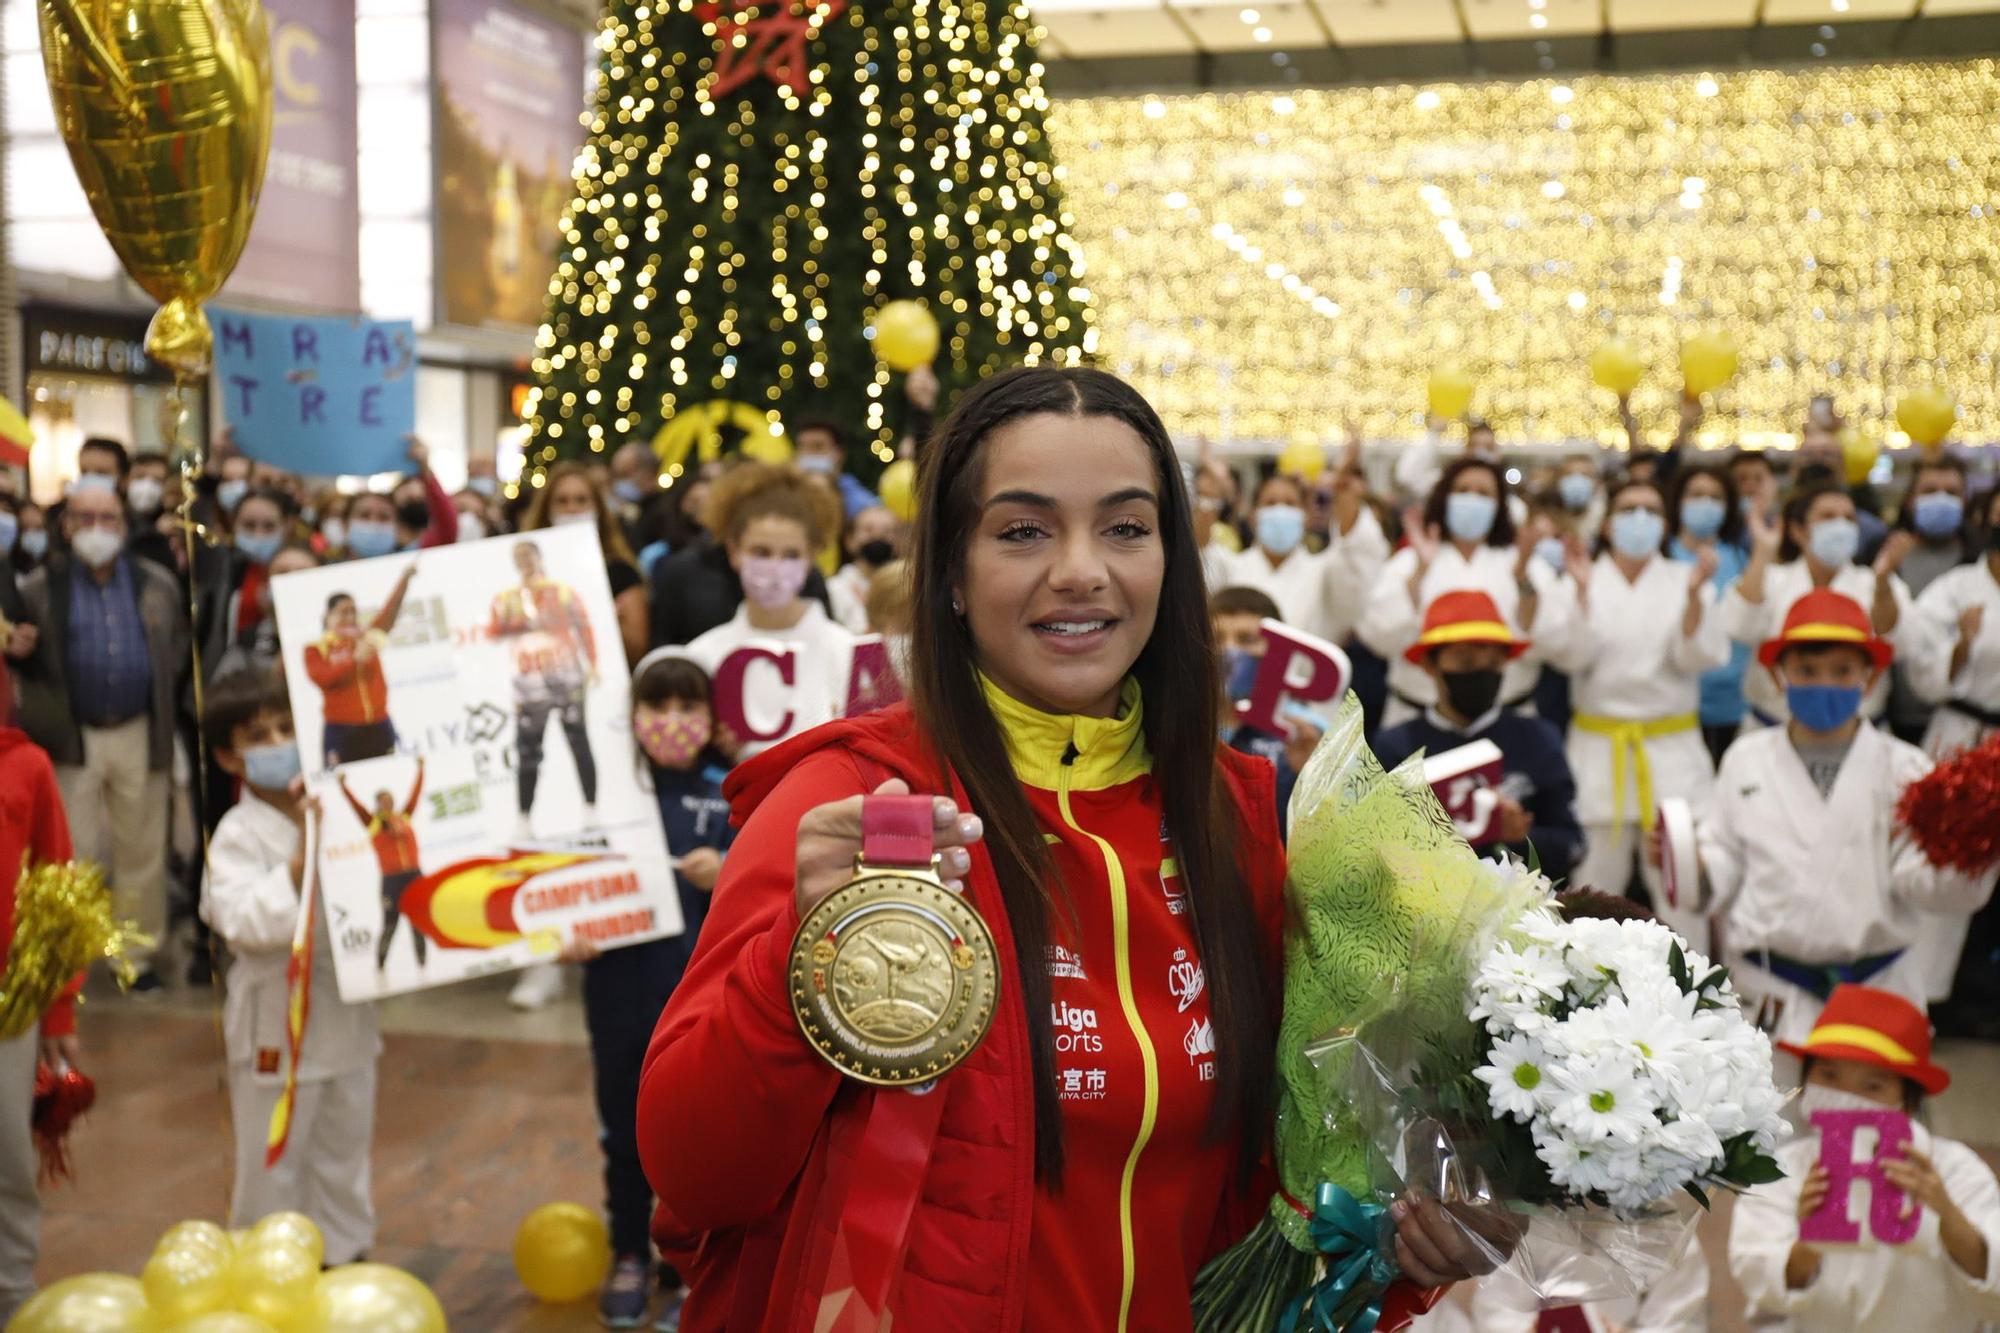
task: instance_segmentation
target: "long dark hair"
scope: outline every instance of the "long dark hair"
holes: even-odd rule
[[[1002,373],[969,390],[919,457],[919,510],[912,542],[911,706],[942,771],[956,774],[985,826],[985,838],[1015,943],[1015,968],[1031,1035],[1037,1177],[1052,1186],[1059,1183],[1064,1163],[1046,958],[1054,917],[1066,904],[1030,805],[1014,777],[1001,732],[981,692],[975,644],[965,621],[952,610],[953,587],[962,577],[967,536],[976,528],[986,440],[1005,423],[1034,414],[1112,418],[1132,428],[1153,455],[1166,566],[1155,625],[1131,670],[1144,693],[1143,726],[1207,978],[1219,1065],[1210,1136],[1240,1133],[1245,1178],[1262,1148],[1273,1081],[1272,959],[1265,958],[1233,833],[1241,818],[1217,769],[1219,686],[1205,592],[1184,480],[1163,424],[1145,400],[1119,379],[1097,370],[1030,367]]]

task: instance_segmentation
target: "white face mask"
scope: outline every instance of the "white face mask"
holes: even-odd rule
[[[148,476],[133,478],[128,485],[128,503],[135,512],[142,514],[152,514],[160,509],[164,493],[163,482]]]
[[[71,549],[82,562],[91,569],[100,569],[109,565],[118,557],[123,545],[123,537],[116,533],[100,528],[90,528],[77,532],[71,540]]]
[[[469,542],[483,539],[487,534],[483,521],[475,515],[468,513],[460,513],[458,522],[457,542]]]
[[[551,526],[562,526],[576,524],[595,524],[597,520],[595,512],[589,510],[551,516]]]
[[[336,517],[329,517],[322,522],[320,530],[329,547],[337,548],[343,546],[346,536],[346,526],[343,519]]]

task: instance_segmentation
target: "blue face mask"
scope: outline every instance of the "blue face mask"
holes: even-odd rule
[[[396,535],[392,524],[368,521],[354,521],[349,523],[347,531],[347,542],[349,550],[357,557],[370,558],[388,554],[396,549]]]
[[[627,504],[639,504],[645,497],[644,489],[636,482],[626,479],[621,479],[613,484],[612,489],[615,497],[620,501]]]
[[[1627,559],[1636,560],[1658,552],[1665,535],[1665,524],[1662,516],[1650,510],[1642,509],[1626,509],[1612,516],[1609,526],[1610,541],[1615,553]]]
[[[248,748],[241,752],[244,766],[244,777],[252,786],[268,790],[283,791],[301,773],[301,761],[296,741],[286,741],[269,745]]]
[[[1564,506],[1572,512],[1581,512],[1588,507],[1596,489],[1593,478],[1583,473],[1567,473],[1558,479],[1558,494]]]
[[[1934,540],[1949,537],[1958,533],[1963,523],[1964,509],[1962,498],[1949,493],[1932,493],[1916,497],[1912,505],[1912,524],[1920,535]]]
[[[216,497],[219,504],[224,511],[232,513],[247,493],[249,483],[243,479],[232,479],[220,482],[217,488]]]
[[[1567,547],[1560,537],[1546,537],[1537,541],[1535,548],[1535,555],[1551,568],[1557,571],[1565,569],[1567,561]]]
[[[497,494],[498,488],[497,478],[482,475],[470,478],[467,483],[468,489],[481,496],[489,498]]]
[[[18,516],[10,512],[0,511],[0,556],[11,553],[19,532]]]
[[[283,537],[281,533],[258,535],[239,533],[234,538],[234,547],[254,563],[266,566],[282,547]]]
[[[48,535],[46,529],[34,529],[20,534],[19,543],[21,551],[31,559],[39,561],[46,555],[48,544]]]
[[[1836,732],[1858,713],[1863,697],[1863,689],[1858,686],[1814,685],[1791,684],[1786,687],[1787,706],[1792,717],[1808,730],[1817,733]]]
[[[1461,542],[1484,542],[1491,532],[1498,512],[1497,498],[1474,492],[1457,492],[1447,496],[1445,525],[1451,537]]]
[[[1226,649],[1223,654],[1223,672],[1227,695],[1232,700],[1241,700],[1250,697],[1262,661],[1262,657],[1240,649]]]
[[[1689,496],[1682,501],[1680,512],[1681,525],[1687,535],[1698,540],[1712,539],[1719,533],[1728,512],[1723,500],[1709,496]]]
[[[1838,569],[1852,562],[1859,549],[1860,531],[1857,523],[1853,520],[1841,518],[1823,520],[1812,526],[1809,532],[1809,547],[1811,555],[1824,566]]]
[[[1281,504],[1260,506],[1255,515],[1255,532],[1257,544],[1273,555],[1284,557],[1298,546],[1304,536],[1305,516],[1304,510],[1296,506]]]

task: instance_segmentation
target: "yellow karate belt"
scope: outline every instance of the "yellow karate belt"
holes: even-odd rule
[[[1617,719],[1598,715],[1580,714],[1572,716],[1572,726],[1592,734],[1606,737],[1612,746],[1612,778],[1615,822],[1622,822],[1626,789],[1628,755],[1636,778],[1641,832],[1651,832],[1657,820],[1657,807],[1653,794],[1652,777],[1645,743],[1646,739],[1699,729],[1699,714],[1688,714],[1643,721]]]

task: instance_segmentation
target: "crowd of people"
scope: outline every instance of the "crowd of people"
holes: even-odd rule
[[[1691,403],[1670,447],[1506,453],[1485,424],[1433,422],[1425,441],[1392,449],[1350,440],[1314,472],[1193,446],[1179,456],[1217,663],[1219,737],[1277,767],[1278,807],[1328,721],[1307,707],[1286,708],[1281,735],[1238,724],[1226,705],[1251,693],[1268,618],[1343,648],[1375,750],[1386,765],[1490,741],[1502,767],[1480,846],[1535,859],[1556,880],[1637,901],[1733,968],[1736,985],[1773,1036],[1806,1052],[1841,986],[1888,993],[1959,1036],[2000,1036],[2000,952],[1990,882],[1932,867],[1894,830],[1893,809],[1909,782],[2000,728],[2000,489],[1950,452],[1918,458],[1893,494],[1847,482],[1831,426],[1812,420],[1797,452],[1697,452]],[[865,453],[839,422],[797,421],[790,465],[719,459],[662,486],[658,458],[637,441],[504,493],[488,458],[450,495],[413,441],[408,475],[388,490],[342,491],[220,445],[188,501],[201,538],[183,541],[183,484],[161,456],[90,438],[59,504],[36,505],[0,470],[0,644],[19,731],[45,753],[75,852],[104,862],[120,908],[156,944],[137,953],[136,994],[207,983],[225,957],[232,1015],[282,979],[309,815],[282,684],[271,580],[313,566],[574,523],[596,531],[633,687],[632,733],[650,772],[681,886],[688,936],[598,955],[585,946],[522,974],[509,999],[523,1010],[548,1005],[581,963],[616,1265],[600,1300],[607,1325],[634,1328],[652,1316],[651,1192],[641,1160],[640,1071],[655,1024],[686,964],[733,837],[720,780],[732,765],[848,712],[857,637],[879,633],[900,675],[935,650],[910,641],[955,593],[911,586],[912,526],[849,470]],[[258,1172],[273,1091],[250,1020],[225,1023],[240,1151],[234,1225],[276,1207],[300,1207],[321,1221],[333,1263],[364,1254],[375,1232],[366,1174],[377,1038],[366,1009],[340,1005],[329,965],[299,1069],[304,1170]],[[305,664],[328,694],[327,759],[394,752],[398,738],[368,706],[368,660],[397,617],[401,592],[366,625],[336,598]],[[578,709],[546,698],[521,703],[523,823],[552,716],[584,775],[591,751]],[[1784,1317],[1819,1269],[1847,1259],[1786,1253],[1740,1264],[1753,1305]],[[0,1249],[0,1318],[31,1289],[34,1180],[0,1144],[0,1215],[28,1217],[27,1265]],[[1692,812],[1703,892],[1663,892],[1658,810],[1679,801]],[[799,670],[745,669],[739,735],[715,706],[713,675],[742,646],[774,642],[796,648]],[[385,903],[418,788],[354,805],[383,859]],[[1706,1281],[1661,1294],[1678,1308],[1635,1326],[1698,1328]],[[1992,1182],[1953,1157],[1975,1234],[1992,1223]],[[904,451],[955,447],[928,439],[934,380],[911,379],[919,420]],[[81,1060],[65,1021],[43,1031],[44,1058]],[[1938,1259],[1973,1272],[1962,1234]],[[359,1166],[359,1175],[311,1168],[315,1155]]]

